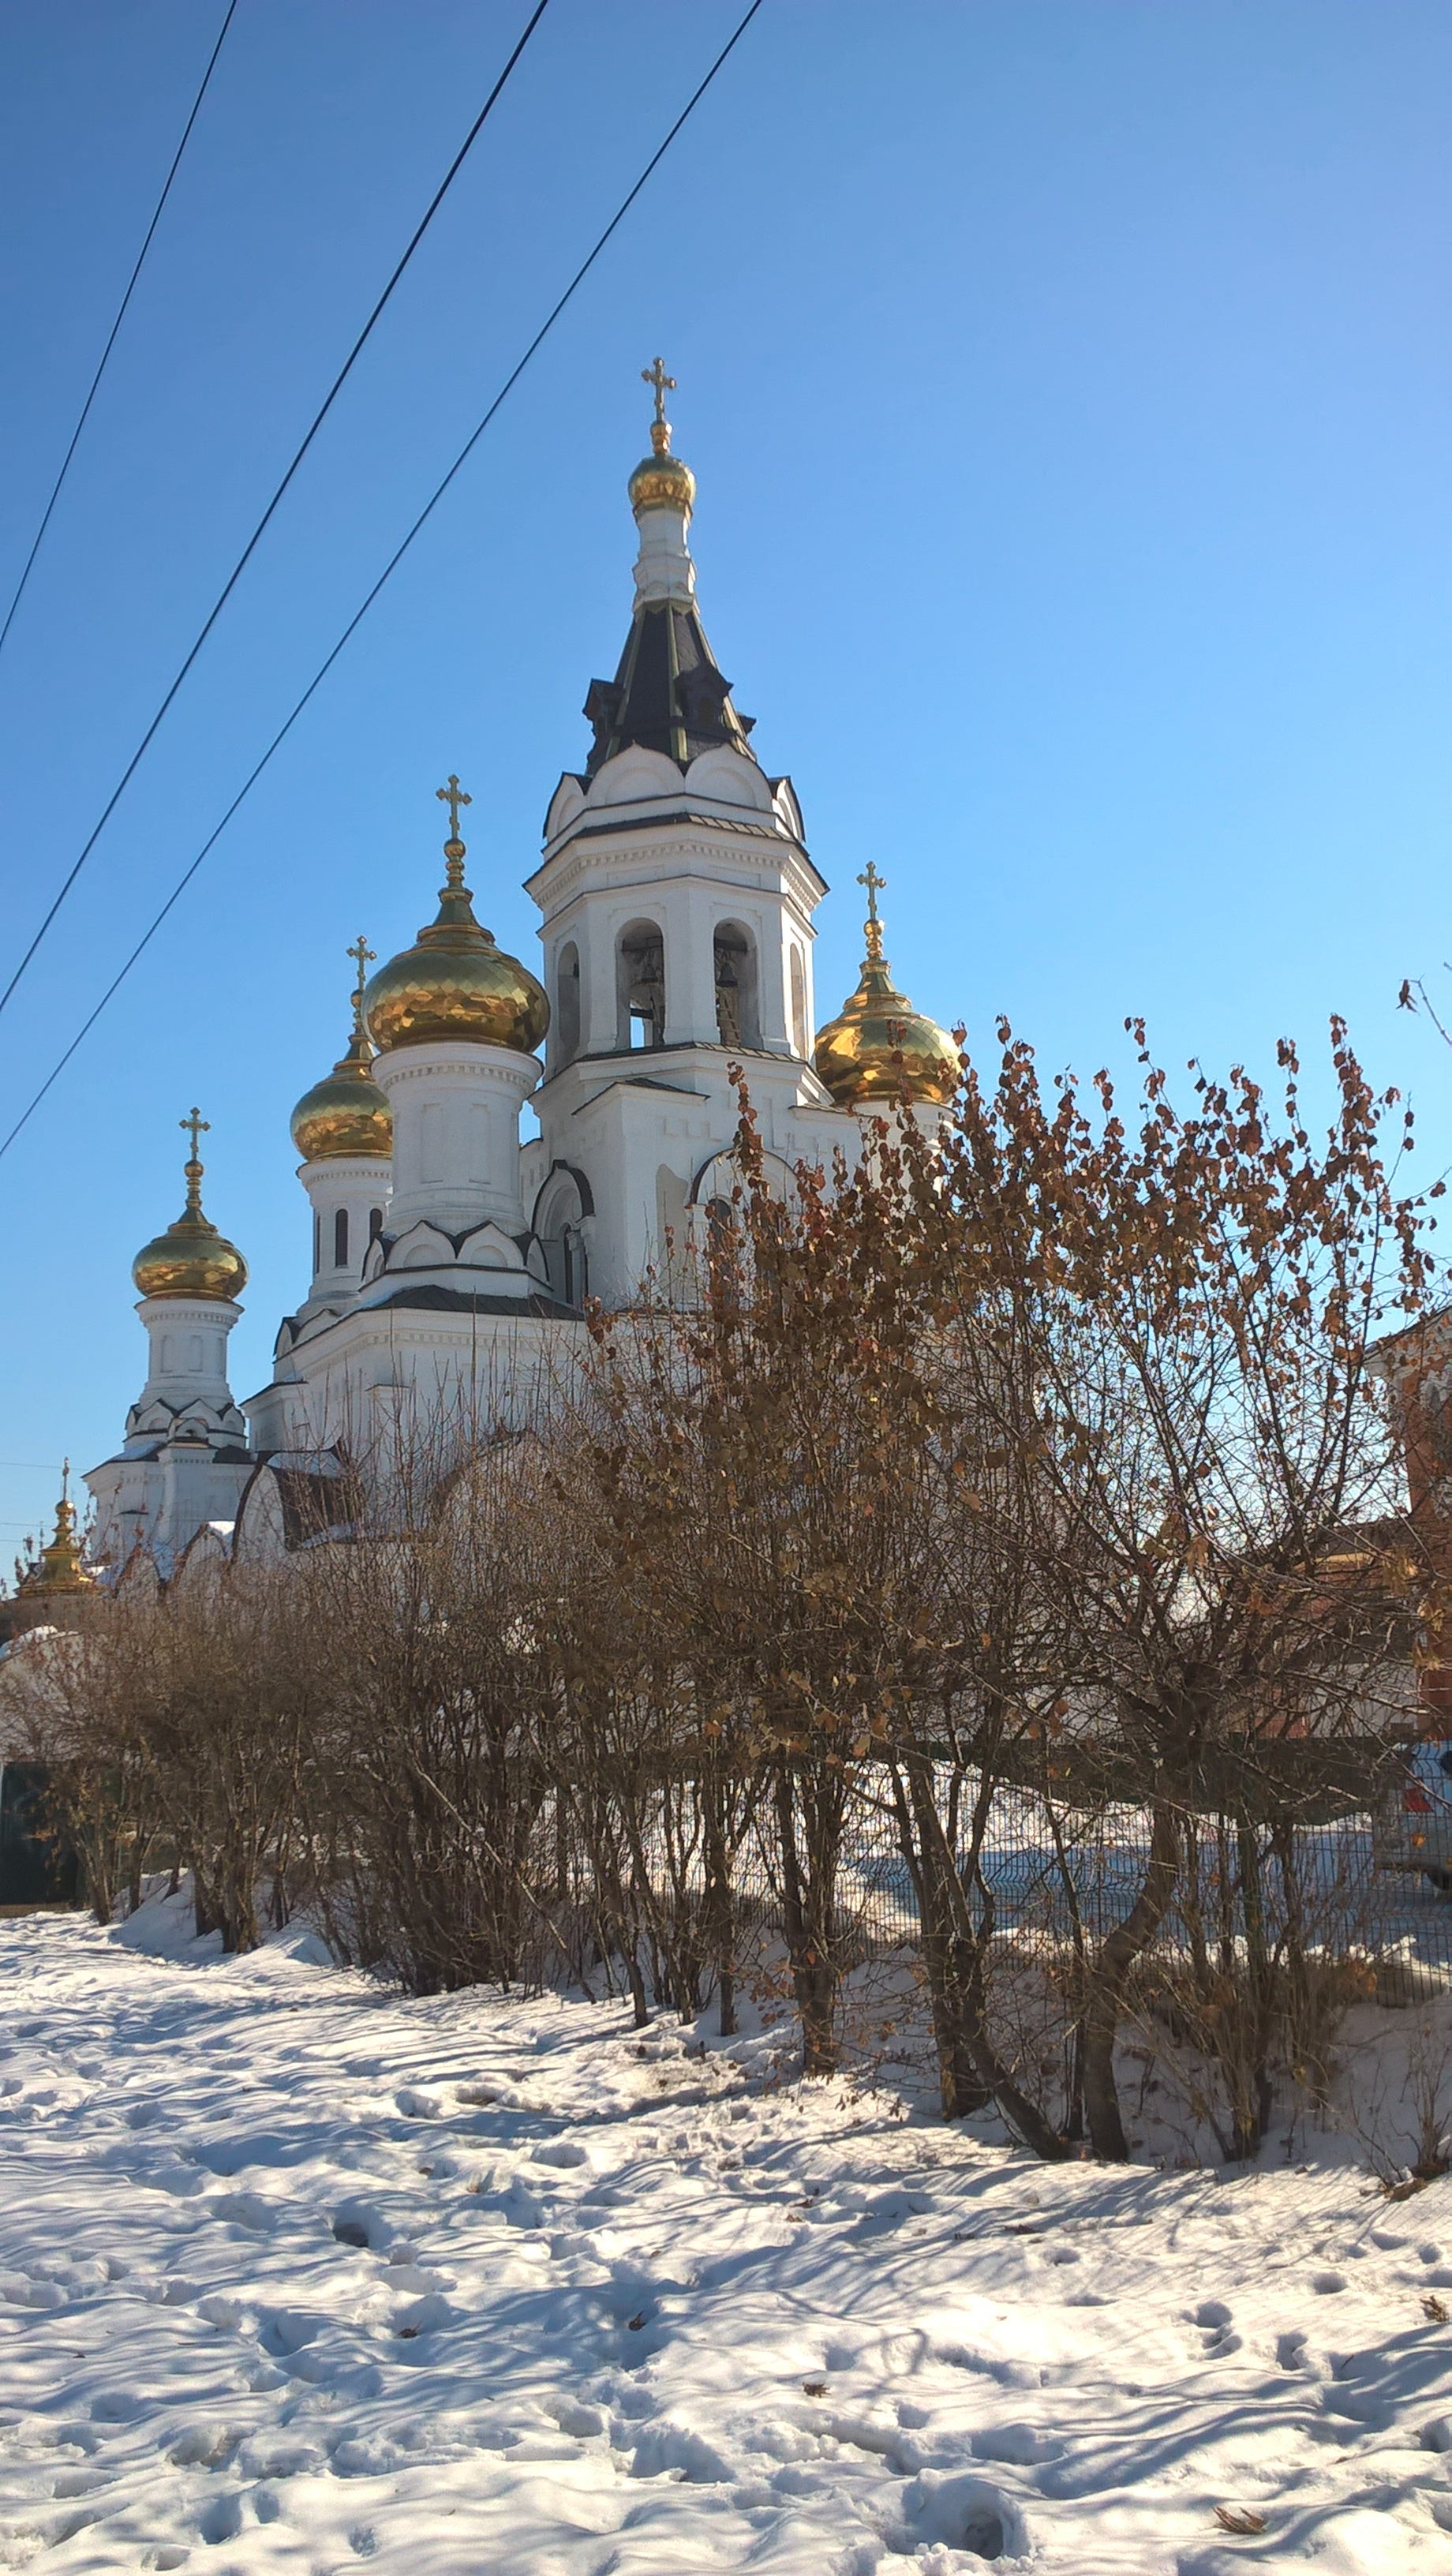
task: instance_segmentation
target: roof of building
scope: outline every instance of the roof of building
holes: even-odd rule
[[[755,762],[746,739],[755,720],[738,715],[731,698],[731,686],[719,669],[694,604],[668,600],[638,602],[614,681],[592,680],[583,710],[596,732],[584,775],[591,779],[605,762],[632,744],[663,753],[685,769],[698,754],[710,748],[726,746]]]

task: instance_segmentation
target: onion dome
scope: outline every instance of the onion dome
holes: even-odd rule
[[[69,1460],[64,1461],[62,1494],[57,1505],[54,1537],[20,1579],[17,1592],[30,1598],[83,1593],[93,1589],[94,1577],[86,1567],[76,1525],[77,1515],[68,1493]]]
[[[871,863],[860,881],[868,887],[868,918],[864,926],[867,950],[858,984],[839,1015],[818,1032],[813,1059],[817,1073],[838,1105],[854,1107],[903,1099],[942,1104],[952,1099],[959,1079],[959,1051],[953,1037],[915,1010],[895,987],[882,948],[882,930],[875,897],[884,882]]]
[[[671,425],[664,415],[664,392],[675,389],[676,380],[667,375],[658,355],[650,369],[642,370],[642,380],[654,386],[656,414],[650,430],[652,453],[633,470],[628,487],[630,502],[637,516],[642,509],[665,506],[690,516],[696,496],[696,481],[690,467],[670,452]]]
[[[239,1250],[208,1221],[201,1204],[200,1185],[204,1168],[195,1153],[199,1134],[209,1129],[195,1108],[179,1124],[192,1135],[192,1157],[186,1162],[187,1198],[183,1213],[166,1232],[144,1245],[131,1267],[134,1282],[142,1297],[200,1298],[227,1301],[240,1294],[248,1278],[247,1264]]]
[[[328,1077],[313,1086],[296,1105],[291,1116],[291,1134],[296,1149],[305,1162],[353,1157],[388,1158],[392,1150],[392,1110],[371,1072],[375,1050],[362,1021],[366,966],[375,956],[361,935],[348,954],[357,961],[357,978],[353,999],[353,1026],[349,1046]]]
[[[491,1044],[531,1054],[548,1027],[549,1005],[543,986],[521,962],[499,949],[490,931],[477,924],[463,873],[465,846],[457,832],[458,807],[471,801],[451,775],[448,787],[436,792],[451,808],[452,833],[444,845],[448,873],[435,922],[420,930],[416,943],[375,973],[364,993],[363,1014],[368,1032],[379,1050],[445,1042]]]

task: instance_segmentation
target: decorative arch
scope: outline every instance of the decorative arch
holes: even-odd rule
[[[739,1185],[740,1173],[731,1149],[720,1149],[709,1157],[696,1173],[688,1193],[688,1206],[706,1207],[716,1200],[731,1201],[733,1191]],[[763,1148],[760,1159],[763,1182],[770,1196],[786,1205],[794,1204],[797,1195],[795,1176],[791,1165],[779,1154]]]

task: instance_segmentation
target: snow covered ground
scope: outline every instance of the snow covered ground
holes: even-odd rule
[[[65,1916],[0,1922],[0,2566],[333,2576],[361,2565],[416,2576],[681,2576],[743,2568],[780,2576],[966,2576],[988,2559],[1082,2576],[1216,2576],[1313,2566],[1320,2576],[1452,2572],[1452,2324],[1452,2181],[1391,2205],[1351,2166],[1246,2175],[1044,2167],[917,2118],[887,2094],[782,2082],[771,2034],[704,2054],[674,2027],[637,2037],[617,2007],[468,1995],[411,2003],[322,1964],[305,1938],[228,1963],[152,1906],[119,1934]],[[1215,2508],[1264,2518],[1256,2537],[1224,2530]]]

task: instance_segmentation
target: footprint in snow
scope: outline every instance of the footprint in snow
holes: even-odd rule
[[[1204,2302],[1196,2309],[1194,2322],[1201,2328],[1205,2338],[1203,2349],[1207,2357],[1227,2357],[1242,2349],[1242,2339],[1233,2329],[1233,2315],[1231,2309],[1222,2301],[1212,2299]]]
[[[228,2494],[216,2499],[199,2518],[198,2529],[203,2540],[213,2546],[238,2537],[241,2531],[243,2518],[241,2498],[234,2494]]]
[[[1276,2356],[1278,2367],[1287,2372],[1299,2372],[1307,2369],[1307,2333],[1303,2330],[1285,2330],[1277,2337]]]

